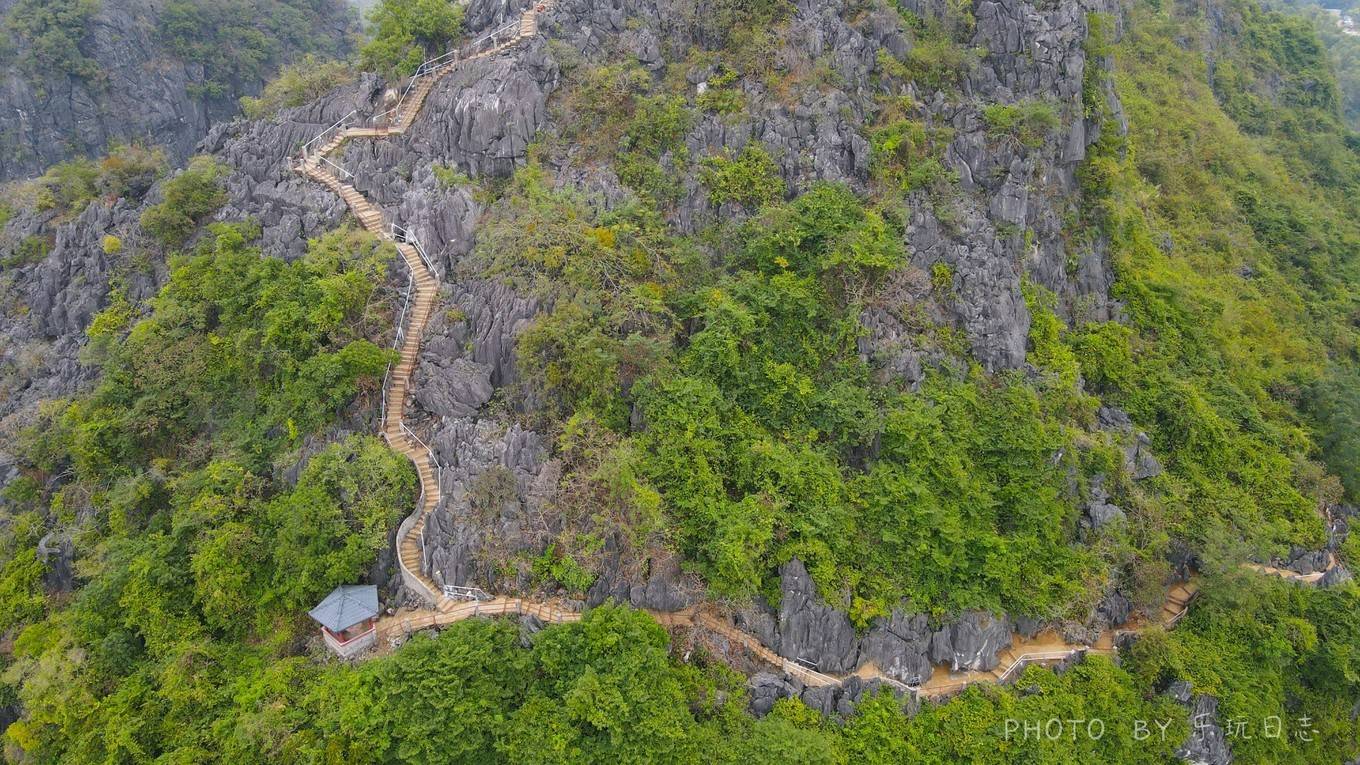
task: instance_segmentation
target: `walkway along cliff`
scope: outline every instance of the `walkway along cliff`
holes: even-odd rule
[[[419,115],[428,95],[443,77],[466,63],[493,57],[538,34],[540,17],[551,9],[551,1],[534,6],[516,20],[499,27],[468,44],[421,65],[392,109],[366,119],[352,112],[306,144],[293,166],[297,172],[327,187],[340,196],[365,229],[395,244],[411,277],[397,324],[398,361],[388,369],[383,385],[382,435],[392,448],[408,456],[418,469],[421,491],[415,510],[400,526],[397,537],[400,574],[404,586],[427,602],[429,609],[385,618],[377,625],[379,640],[393,645],[412,633],[479,616],[530,615],[550,624],[579,621],[579,612],[551,603],[490,595],[476,588],[440,588],[425,574],[424,527],[441,498],[440,467],[431,448],[404,421],[405,406],[411,391],[411,379],[423,335],[437,299],[440,275],[419,241],[407,229],[385,222],[382,211],[353,187],[351,173],[327,157],[349,140],[359,138],[402,136]],[[697,606],[674,612],[648,611],[664,627],[699,627],[744,650],[809,687],[838,686],[850,677],[879,682],[917,697],[943,698],[977,682],[999,683],[1014,679],[1026,664],[1055,664],[1087,653],[1114,654],[1120,637],[1152,625],[1173,628],[1186,613],[1199,588],[1194,581],[1171,586],[1161,612],[1143,624],[1127,624],[1121,629],[1107,631],[1092,645],[1070,643],[1049,629],[1029,637],[1014,634],[1009,647],[1000,652],[998,665],[990,671],[953,672],[936,664],[931,675],[909,685],[882,672],[870,662],[851,675],[831,675],[781,656],[712,607]],[[1307,584],[1317,584],[1324,572],[1306,575],[1254,564],[1253,569]]]

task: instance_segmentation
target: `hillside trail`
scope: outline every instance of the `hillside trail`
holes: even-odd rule
[[[396,646],[413,633],[476,617],[529,614],[548,624],[580,621],[581,613],[565,603],[491,595],[472,587],[440,587],[424,573],[424,528],[441,499],[441,469],[431,448],[404,421],[405,407],[425,328],[437,301],[440,275],[418,239],[408,229],[385,223],[382,211],[349,183],[353,175],[328,157],[349,140],[361,138],[381,139],[404,134],[420,112],[430,92],[445,75],[469,63],[491,58],[539,34],[539,18],[551,9],[553,2],[542,2],[524,12],[519,19],[503,25],[469,43],[421,65],[394,107],[358,125],[357,111],[350,113],[306,144],[292,168],[337,193],[365,229],[395,244],[410,276],[397,326],[398,360],[389,367],[384,378],[381,435],[391,447],[409,458],[417,469],[421,490],[415,510],[398,529],[399,569],[403,584],[431,606],[382,618],[378,624],[379,646]],[[663,627],[703,629],[810,687],[840,685],[851,677],[879,682],[923,698],[944,698],[976,683],[998,683],[1011,680],[1028,664],[1053,665],[1083,654],[1114,654],[1117,636],[1145,629],[1150,623],[1170,629],[1185,615],[1199,588],[1195,580],[1170,586],[1161,612],[1144,624],[1129,624],[1106,632],[1093,644],[1071,643],[1049,629],[1028,638],[1016,633],[994,670],[956,672],[938,665],[931,676],[909,686],[868,663],[849,675],[830,675],[781,656],[738,627],[714,606],[704,605],[673,612],[648,611]],[[1305,575],[1252,563],[1254,570],[1310,584],[1322,578],[1323,573]]]

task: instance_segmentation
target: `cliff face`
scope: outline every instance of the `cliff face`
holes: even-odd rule
[[[140,141],[164,147],[176,164],[187,158],[211,126],[239,114],[239,97],[258,93],[270,71],[219,84],[202,62],[172,53],[157,25],[164,5],[150,0],[104,0],[86,25],[78,48],[93,64],[94,76],[84,77],[50,69],[37,73],[24,71],[14,62],[0,70],[0,181],[35,175],[54,163],[80,155],[101,155],[115,142]],[[303,23],[305,39],[277,39],[281,60],[292,59],[301,49],[338,52],[346,47],[355,22],[346,2],[320,2]],[[0,0],[0,19],[9,14],[18,0]],[[14,56],[16,62],[30,53],[20,44]]]

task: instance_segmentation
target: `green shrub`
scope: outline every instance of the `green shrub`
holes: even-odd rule
[[[431,165],[432,172],[441,187],[448,189],[472,184],[473,180],[455,167],[439,164]]]
[[[719,114],[736,114],[742,112],[745,106],[745,99],[739,85],[737,72],[724,66],[707,82],[706,90],[696,97],[696,106],[702,110]]]
[[[945,129],[928,129],[919,120],[897,119],[872,130],[869,137],[872,153],[871,171],[876,179],[891,189],[906,191],[931,189],[954,178],[954,174],[946,169],[939,157],[948,141],[949,131]]]
[[[1077,390],[1080,371],[1076,355],[1070,346],[1064,342],[1063,334],[1065,327],[1056,314],[1056,295],[1040,286],[1027,282],[1021,288],[1031,319],[1029,334],[1029,352],[1026,359],[1036,367],[1056,375],[1061,389],[1065,391]]]
[[[763,146],[753,142],[749,144],[734,158],[727,156],[713,156],[702,159],[700,180],[708,188],[710,201],[717,205],[735,201],[751,209],[780,198],[785,194],[785,186],[778,167]]]
[[[240,99],[244,114],[251,119],[260,119],[276,115],[282,109],[305,105],[338,87],[353,81],[355,74],[351,66],[344,61],[327,61],[309,53],[300,61],[283,68],[275,78],[267,84],[258,98],[246,96]]]
[[[101,248],[104,254],[112,256],[121,252],[122,248],[122,241],[117,236],[109,234],[102,238]]]
[[[660,95],[649,97],[639,97],[631,119],[624,130],[627,149],[640,152],[654,157],[675,147],[692,128],[694,116],[682,97]]]
[[[375,320],[373,296],[392,253],[372,236],[344,228],[309,243],[306,258],[290,263],[262,256],[246,242],[256,233],[241,225],[214,224],[193,255],[173,258],[167,286],[150,303],[150,313],[123,336],[123,329],[138,312],[117,293],[92,324],[90,337],[106,346],[103,381],[91,397],[79,400],[63,415],[73,458],[83,476],[123,475],[151,457],[178,453],[196,439],[254,456],[266,455],[331,420],[353,397],[364,380],[370,385],[380,379],[391,355],[360,335]]]
[[[988,128],[988,133],[995,137],[1008,136],[1025,146],[1032,148],[1042,146],[1045,140],[1060,125],[1056,109],[1051,102],[1039,100],[1031,100],[1013,104],[992,104],[984,108],[983,116]]]
[[[59,163],[51,167],[38,180],[37,209],[41,211],[56,210],[64,216],[78,216],[97,195],[96,183],[99,177],[99,165],[91,160],[81,158]]]
[[[162,185],[163,202],[145,210],[140,220],[142,228],[151,236],[165,246],[172,247],[182,245],[195,230],[199,222],[222,207],[228,199],[221,182],[228,169],[211,156],[201,156],[193,159],[184,171]]]
[[[96,62],[82,54],[80,44],[88,31],[90,21],[99,8],[100,0],[19,0],[11,6],[0,28],[24,53],[18,64],[31,79],[44,79],[56,73],[88,79],[96,77],[100,73]]]
[[[30,235],[21,240],[7,257],[0,259],[0,266],[11,268],[35,264],[46,258],[50,250],[52,243],[48,237],[39,235]]]
[[[440,0],[383,0],[368,13],[373,38],[362,47],[360,54],[361,67],[369,71],[406,76],[414,73],[417,67],[426,59],[446,51],[462,31],[464,6]]]
[[[604,66],[582,67],[573,71],[559,108],[564,111],[563,122],[567,123],[567,137],[585,146],[595,156],[607,156],[617,149],[626,129],[632,120],[645,117],[639,107],[650,107],[663,102],[639,101],[651,86],[651,75],[633,60]]]
[[[166,172],[167,162],[164,150],[158,147],[149,148],[133,144],[123,144],[116,147],[99,162],[99,175],[95,182],[99,194],[110,199],[124,198],[133,201],[140,201],[154,184]]]
[[[943,299],[951,299],[953,295],[954,269],[948,263],[939,262],[932,264],[930,270],[930,276],[932,288],[936,295]]]

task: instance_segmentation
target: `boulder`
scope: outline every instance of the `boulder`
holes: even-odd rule
[[[748,707],[752,714],[758,717],[762,717],[770,712],[778,700],[798,696],[802,689],[800,683],[766,672],[756,674],[749,679],[747,685],[749,696]]]

